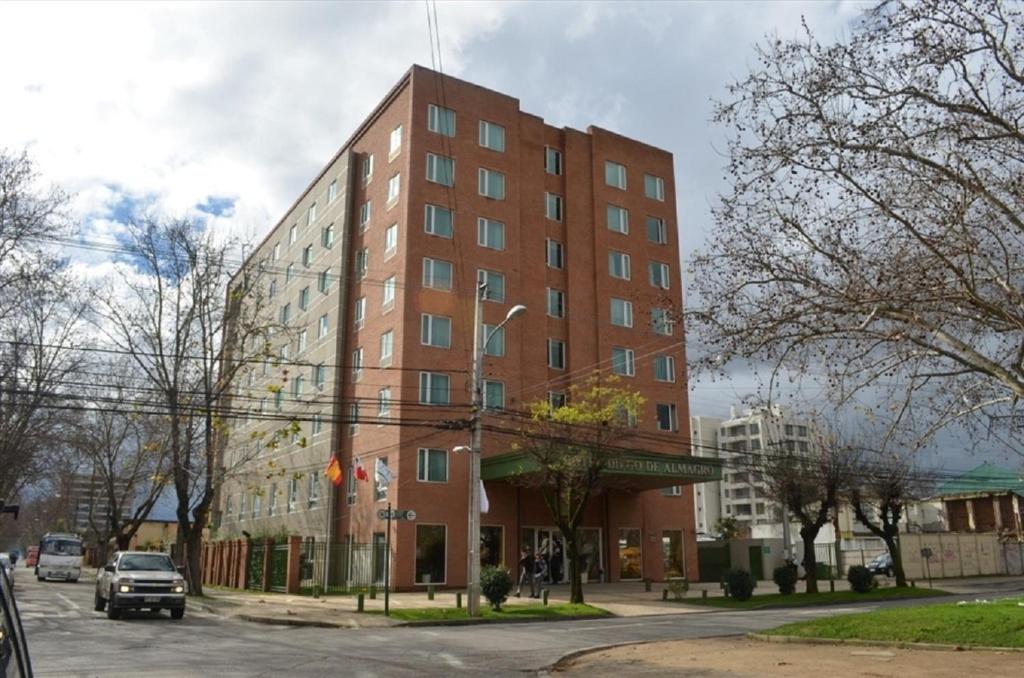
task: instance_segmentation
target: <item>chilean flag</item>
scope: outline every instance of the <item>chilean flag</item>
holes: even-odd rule
[[[368,474],[363,467],[359,458],[356,458],[355,463],[356,461],[355,475],[356,479],[369,482]]]

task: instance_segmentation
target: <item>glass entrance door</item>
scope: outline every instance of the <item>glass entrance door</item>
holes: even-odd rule
[[[537,531],[537,550],[548,563],[548,583],[564,583],[568,581],[564,542],[561,532],[556,528],[542,528]]]

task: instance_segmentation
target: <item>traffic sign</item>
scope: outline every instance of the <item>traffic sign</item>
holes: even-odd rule
[[[416,516],[416,512],[413,510],[406,510],[394,509],[390,511],[390,515],[388,509],[382,509],[377,511],[377,517],[382,520],[392,519],[395,520],[415,520]]]

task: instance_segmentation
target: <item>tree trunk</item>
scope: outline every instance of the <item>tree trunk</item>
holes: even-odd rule
[[[802,563],[805,570],[806,593],[818,593],[815,546],[815,539],[819,529],[814,529],[810,526],[801,527],[800,534],[802,539],[804,551]]]
[[[893,565],[893,569],[896,581],[896,588],[906,587],[907,583],[902,561],[902,555],[895,537],[895,534],[891,533],[887,529],[887,534],[883,538],[892,559]]]
[[[565,554],[568,560],[569,573],[570,577],[570,603],[575,604],[584,604],[584,599],[582,584],[582,574],[579,569],[579,546],[577,538],[577,529],[573,528],[566,530],[560,528],[565,542]]]
[[[188,583],[189,595],[198,596],[203,596],[202,565],[201,561],[202,549],[202,530],[201,526],[194,525],[185,542],[185,576]]]

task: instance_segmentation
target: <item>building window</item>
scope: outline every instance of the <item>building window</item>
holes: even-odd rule
[[[664,201],[664,182],[663,178],[654,175],[644,174],[644,187],[646,197],[660,201]]]
[[[808,433],[807,427],[802,425],[797,425],[797,436],[803,437],[807,437]]]
[[[565,369],[565,341],[554,339],[547,339],[548,349],[548,367],[556,369]]]
[[[331,181],[328,188],[328,204],[332,203],[337,197],[337,179]]]
[[[451,319],[444,316],[428,314],[421,314],[421,344],[434,347],[447,349],[450,348],[451,334]]]
[[[285,282],[287,284],[293,280],[295,276],[294,267],[294,263],[289,263],[286,269],[286,273]]]
[[[650,216],[646,216],[646,223],[647,238],[649,242],[659,244],[667,244],[667,233],[665,223],[663,219]]]
[[[380,339],[380,356],[379,363],[381,367],[387,367],[392,364],[393,352],[393,341],[394,339],[393,330],[389,330],[381,334]]]
[[[304,377],[301,375],[296,375],[292,381],[292,396],[296,399],[302,396],[304,392]]]
[[[400,125],[393,129],[390,135],[389,150],[389,161],[400,153],[402,142],[402,135],[403,129],[401,125]]]
[[[439,184],[450,187],[454,185],[454,160],[449,157],[428,153],[427,156],[427,180]]]
[[[262,498],[261,489],[257,489],[254,493],[252,500],[251,518],[255,519],[260,516],[262,508]]]
[[[398,228],[398,224],[396,223],[389,226],[385,229],[384,239],[385,243],[385,258],[392,256],[395,253],[397,248]]]
[[[277,490],[277,483],[271,483],[269,490],[268,515],[273,516],[277,515],[278,511],[278,498],[279,494]]]
[[[378,419],[385,419],[390,417],[391,401],[391,391],[390,387],[383,387],[378,392]]]
[[[450,291],[452,286],[453,268],[451,263],[443,260],[428,258],[423,258],[423,286],[427,288],[446,291]]]
[[[505,277],[502,273],[483,269],[478,269],[478,284],[482,283],[486,284],[485,300],[504,303],[505,299]]]
[[[550,220],[561,221],[563,217],[563,199],[561,195],[545,192],[545,217]]]
[[[626,170],[625,166],[611,161],[605,161],[605,180],[607,185],[615,187],[624,190],[626,189]]]
[[[293,244],[297,241],[298,233],[298,228],[297,224],[293,224],[290,228],[289,233],[289,245]]]
[[[504,250],[505,246],[505,224],[499,221],[482,217],[478,219],[478,245],[497,250]]]
[[[451,210],[447,208],[431,204],[427,204],[425,210],[424,231],[429,234],[451,239],[453,232],[453,214]]]
[[[334,233],[334,227],[333,223],[324,227],[321,232],[321,243],[323,248],[329,248],[333,246],[335,234]]]
[[[630,267],[630,255],[613,250],[609,252],[608,258],[609,274],[614,278],[629,280],[631,276]]]
[[[565,312],[565,292],[547,287],[547,313],[550,317],[559,318],[564,318]]]
[[[353,380],[357,381],[361,378],[363,369],[363,356],[364,352],[362,347],[357,347],[352,353],[351,364]]]
[[[280,250],[281,246],[280,243],[275,243],[273,250],[273,255],[272,260],[277,261],[280,257]]]
[[[271,301],[276,295],[277,287],[277,280],[275,279],[270,281],[268,289],[268,297]]]
[[[673,356],[657,355],[654,360],[654,364],[655,380],[663,382],[675,382],[675,366]]]
[[[632,349],[617,347],[612,348],[612,359],[611,363],[613,373],[622,376],[629,376],[631,377],[635,375],[635,355]]]
[[[651,325],[653,333],[669,336],[673,334],[673,324],[669,312],[665,309],[660,309],[656,308],[651,310]]]
[[[445,567],[446,555],[446,525],[430,525],[418,523],[416,527],[415,566],[415,584],[446,584],[446,571]]]
[[[364,323],[366,315],[366,297],[359,297],[354,304],[354,326],[357,330],[362,327]]]
[[[450,377],[446,374],[441,373],[421,372],[419,382],[419,399],[422,404],[441,405],[448,405],[450,401],[449,394]]]
[[[505,176],[503,173],[481,167],[478,172],[478,190],[480,195],[497,200],[505,200]]]
[[[500,409],[504,408],[505,398],[505,390],[503,382],[497,381],[485,380],[483,384],[483,407],[489,409]]]
[[[429,482],[444,483],[448,482],[448,453],[447,449],[419,448],[418,453],[417,480],[421,482]]]
[[[302,262],[303,266],[307,268],[311,265],[313,257],[313,245],[308,245],[303,249],[302,256]]]
[[[611,298],[611,323],[617,326],[629,328],[633,328],[633,310],[632,303],[626,300]]]
[[[563,252],[563,244],[559,241],[551,239],[546,239],[546,262],[548,267],[558,269],[562,269],[564,265]]]
[[[349,425],[348,430],[349,436],[354,436],[358,434],[359,430],[359,403],[351,403],[349,407]]]
[[[314,366],[313,369],[313,377],[314,385],[318,390],[323,390],[326,380],[326,373],[327,371],[325,365],[321,363]]]
[[[302,353],[306,349],[308,341],[308,333],[306,329],[302,329],[298,334],[297,343],[297,352]],[[250,373],[250,377],[253,375]]]
[[[399,173],[397,173],[389,178],[387,190],[387,204],[391,205],[398,200],[400,193],[400,188],[401,178]]]
[[[560,409],[566,405],[566,397],[564,392],[548,392],[549,407],[553,410]]]
[[[650,284],[660,289],[669,289],[670,285],[670,276],[668,264],[653,261],[649,263],[649,276]]]
[[[280,324],[287,324],[290,319],[290,303],[286,303],[280,307]]]
[[[359,219],[359,228],[360,232],[365,232],[368,228],[369,223],[372,216],[372,201],[368,200],[360,206]]]
[[[453,110],[432,104],[428,104],[428,117],[427,126],[429,131],[450,137],[454,137],[456,129],[456,116]]]
[[[355,266],[357,279],[362,279],[366,277],[368,272],[368,262],[369,252],[368,248],[362,248],[356,252]]]
[[[376,472],[374,469],[374,482],[375,486],[374,497],[374,501],[382,501],[387,499],[387,486],[384,486],[377,482],[376,477]],[[378,458],[379,463],[386,468],[388,465],[388,459],[386,456]]]
[[[362,182],[365,184],[369,182],[372,178],[374,163],[374,158],[371,153],[364,158],[362,165]]]
[[[310,297],[310,287],[306,286],[300,291],[298,299],[298,305],[300,309],[304,311],[308,309]]]
[[[484,354],[493,357],[505,357],[505,327],[499,329],[495,326],[486,324],[481,325],[480,341],[484,343],[489,335],[490,339],[484,348]]]
[[[346,471],[348,471],[346,479],[346,503],[351,506],[355,503],[357,494],[357,486],[354,468],[351,464]]]
[[[330,268],[328,268],[318,274],[318,291],[322,293],[328,293],[330,288]]]
[[[505,128],[497,124],[481,120],[479,124],[479,142],[480,146],[496,151],[501,152],[505,152]]]
[[[308,478],[308,498],[307,505],[310,509],[315,508],[319,505],[320,499],[320,490],[319,473],[310,473]]]
[[[279,412],[281,411],[283,407],[284,393],[283,389],[278,389],[274,395],[274,402],[275,410]]]
[[[396,276],[393,275],[386,278],[383,284],[382,305],[385,309],[392,307],[395,301],[396,289]]]
[[[656,405],[657,423],[658,430],[667,431],[678,431],[678,426],[676,404],[664,404],[660,403]]]
[[[550,147],[545,147],[545,173],[553,175],[562,175],[562,155],[560,151]]]
[[[308,209],[307,225],[312,225],[315,221],[317,212],[316,208],[316,204],[315,202],[310,205]]]
[[[629,225],[628,212],[626,209],[619,206],[609,204],[607,207],[607,226],[609,230],[624,234],[629,234]]]
[[[329,328],[329,321],[328,316],[329,315],[325,314],[320,316],[318,324],[318,339],[322,339],[328,334]]]
[[[312,416],[311,430],[311,434],[314,436],[318,435],[322,433],[323,427],[323,421],[321,413],[314,413]]]
[[[289,481],[288,485],[287,502],[287,512],[292,513],[296,511],[298,506],[299,480],[295,477],[292,477]]]

